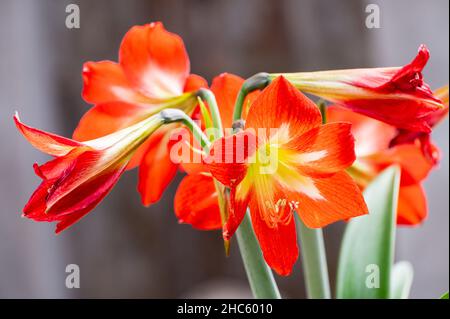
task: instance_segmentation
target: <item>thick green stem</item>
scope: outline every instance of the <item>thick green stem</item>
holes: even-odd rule
[[[309,228],[302,222],[300,218],[297,218],[297,226],[300,242],[304,273],[304,279],[306,283],[307,296],[311,299],[327,299],[331,298],[331,294],[329,282],[326,255],[323,237],[322,229],[313,229]]]
[[[260,299],[280,299],[281,297],[276,283],[272,273],[265,261],[258,243],[255,236],[250,219],[249,212],[247,212],[242,221],[236,233],[240,251],[250,286],[254,297]]]
[[[253,91],[258,89],[262,89],[267,86],[270,82],[269,75],[268,73],[258,73],[251,77],[246,80],[243,84],[238,94],[235,104],[233,116],[233,121],[241,119],[242,115],[243,108],[246,96]]]
[[[185,125],[192,133],[194,137],[201,145],[207,152],[210,146],[210,141],[202,131],[200,127],[184,112],[178,109],[165,109],[159,113],[163,120],[165,124],[176,123],[181,123]]]

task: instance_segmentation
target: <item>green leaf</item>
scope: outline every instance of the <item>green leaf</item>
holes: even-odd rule
[[[338,268],[336,294],[337,298],[356,298],[367,299],[390,298],[390,278],[393,261],[395,239],[396,215],[399,187],[400,171],[398,167],[393,166],[382,172],[367,188],[364,193],[364,197],[369,209],[369,214],[355,218],[349,221],[342,242]]]
[[[449,299],[449,292],[447,292],[443,294],[440,298],[441,299]]]
[[[399,262],[395,264],[392,270],[391,277],[391,288],[390,299],[408,299],[411,287],[413,280],[413,274],[414,274],[412,265],[406,261],[402,261],[404,262]]]

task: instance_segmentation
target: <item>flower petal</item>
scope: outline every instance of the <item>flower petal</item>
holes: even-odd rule
[[[236,98],[241,87],[244,81],[241,77],[231,74],[227,73],[223,73],[214,78],[212,82],[211,89],[215,96],[220,110],[220,114],[222,119],[222,123],[224,128],[231,128],[233,120],[233,112]]]
[[[375,153],[382,150],[389,148],[390,141],[395,137],[397,131],[395,127],[369,117],[350,111],[344,109],[337,106],[327,107],[327,118],[328,122],[348,122],[352,124],[352,133],[355,139],[355,150],[357,157],[359,157]]]
[[[259,205],[255,197],[253,197],[250,202],[250,208],[252,224],[265,259],[269,266],[276,271],[279,275],[286,276],[290,274],[294,264],[298,258],[298,252],[297,239],[295,227],[295,218],[291,217],[287,224],[281,224],[281,223],[274,227],[269,227],[265,221],[261,218]]]
[[[115,132],[126,127],[128,127],[138,122],[146,116],[150,110],[137,105],[120,102],[112,102],[110,103],[98,104],[85,113],[81,119],[73,134],[73,138],[78,141],[85,141],[95,139]],[[138,166],[148,148],[148,141],[145,141],[136,151],[129,163],[128,168],[129,170]]]
[[[25,217],[38,221],[59,221],[56,231],[58,233],[70,226],[89,212],[105,197],[116,183],[124,170],[124,165],[106,171],[67,191],[54,203],[49,208],[49,202],[53,194],[58,192],[58,188],[66,183],[64,181],[70,179],[70,175],[73,174],[76,163],[71,159],[67,159],[66,169],[62,170],[62,163],[53,166],[54,170],[49,172],[41,184],[33,194],[23,210]],[[60,157],[53,161],[61,161]]]
[[[184,87],[184,92],[193,92],[198,90],[201,88],[207,88],[208,84],[206,80],[202,77],[198,75],[194,74],[190,74],[187,78]]]
[[[298,202],[298,207],[297,211],[304,224],[311,228],[320,228],[337,221],[343,220],[362,215],[367,214],[368,210],[363,198],[361,191],[351,177],[346,172],[338,172],[330,177],[320,178],[312,178],[313,185],[318,192],[314,198],[310,194],[303,192],[296,195],[292,194],[288,197],[292,198],[296,197]]]
[[[412,185],[400,187],[399,196],[398,208],[397,213],[397,224],[402,225],[407,225],[411,226],[420,224],[425,220],[428,214],[427,200],[425,192],[423,188],[420,184],[412,184]]]
[[[198,174],[196,175],[189,175],[184,177],[177,189],[174,200],[175,213],[180,222],[192,225],[195,229],[206,230],[220,229],[222,226],[218,202],[218,197],[212,177]]]
[[[112,102],[110,103],[99,104],[93,107],[87,112],[83,116],[73,134],[73,139],[80,141],[85,141],[95,139],[107,135],[134,124],[140,121],[149,113],[149,109],[137,105],[120,102]]]
[[[347,123],[329,123],[313,129],[288,143],[289,148],[295,150],[295,154],[291,156],[291,160],[299,167],[302,172],[311,174],[318,173],[335,173],[345,169],[351,165],[355,160],[354,143],[354,139],[351,133],[351,124]]]
[[[423,180],[427,177],[434,165],[425,157],[420,147],[413,144],[402,144],[378,153],[362,158],[361,160],[375,167],[377,171],[381,171],[391,165],[396,164],[400,166],[402,170],[401,176],[401,185],[407,185],[414,184]]]
[[[67,154],[75,148],[84,145],[78,142],[55,134],[50,133],[28,126],[20,122],[18,115],[14,115],[14,120],[17,128],[23,135],[33,146],[41,151],[50,155],[57,156],[62,156]]]
[[[217,140],[213,143],[210,154],[205,158],[205,162],[211,174],[220,182],[226,186],[231,187],[236,186],[245,176],[247,169],[247,158],[255,152],[257,143],[256,136],[251,132],[243,131],[234,135],[228,136]]]
[[[274,128],[279,128],[285,126],[289,126],[291,132],[298,136],[320,125],[322,121],[321,113],[316,105],[309,99],[301,93],[283,77],[281,76],[273,80],[261,93],[255,100],[250,108],[246,123],[246,128],[252,128],[256,130],[259,128],[265,128],[267,137],[270,135],[269,129]]]
[[[240,185],[231,187],[230,192],[230,205],[228,214],[228,218],[223,227],[223,238],[229,241],[234,234],[241,223],[245,215],[250,199],[251,191],[243,191]]]
[[[126,77],[122,68],[119,64],[111,61],[101,61],[99,62],[88,62],[84,64],[82,76],[83,76],[83,87],[82,96],[88,103],[97,104],[111,102],[143,103],[151,101],[148,97],[146,97],[133,88]]]
[[[147,206],[156,202],[160,199],[163,193],[175,176],[178,168],[178,164],[174,164],[171,159],[168,144],[168,134],[161,135],[159,134],[150,138],[152,141],[148,147],[147,151],[141,162],[139,169],[139,173],[138,190],[141,195],[141,198],[143,205]]]
[[[140,26],[135,26],[129,30],[123,39],[119,53],[119,62],[131,84],[144,95],[153,98],[165,98],[180,95],[183,91],[186,79],[189,75],[190,65],[188,56],[182,39],[177,35],[166,31],[162,23],[158,22]]]

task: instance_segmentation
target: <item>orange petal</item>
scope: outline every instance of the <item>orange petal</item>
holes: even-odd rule
[[[148,109],[137,105],[120,102],[110,102],[112,103],[99,104],[93,107],[87,112],[83,116],[73,134],[73,139],[80,141],[84,141],[98,138],[107,135],[136,123],[143,119],[143,118],[149,111]]]
[[[355,160],[354,145],[354,139],[351,133],[351,125],[348,123],[331,123],[317,127],[289,142],[289,147],[297,151],[296,160],[301,170],[305,173],[335,173],[345,169],[351,165]]]
[[[198,75],[194,74],[190,74],[187,78],[185,84],[183,92],[193,92],[198,90],[201,88],[207,88],[208,84],[206,80],[202,77]]]
[[[194,228],[202,230],[208,230],[219,229],[222,227],[220,213],[218,203],[218,198],[214,184],[213,179],[210,177],[198,174],[185,176],[179,185],[174,200],[175,214],[181,223],[186,223],[192,225]]]
[[[97,104],[111,102],[115,102],[119,101],[131,103],[142,103],[149,100],[148,98],[141,94],[131,86],[120,65],[114,62],[108,61],[103,61],[99,62],[88,62],[83,65],[83,82],[84,84],[82,94],[83,98],[89,103]]]
[[[363,198],[361,191],[351,177],[346,172],[339,172],[329,177],[312,179],[314,185],[318,192],[316,197],[312,198],[302,192],[297,194],[298,207],[297,211],[304,224],[311,228],[320,228],[337,221],[343,220],[362,215],[367,214],[368,210]],[[295,195],[290,196],[295,198]]]
[[[321,114],[318,108],[313,102],[300,92],[284,78],[281,76],[272,81],[272,83],[262,91],[260,95],[256,98],[251,107],[246,122],[246,128],[252,128],[256,130],[259,128],[271,129],[269,128],[278,128],[288,125],[291,132],[297,135],[300,135],[320,125],[322,120]],[[269,130],[266,134],[269,135]]]
[[[298,252],[297,239],[295,227],[295,218],[291,218],[287,224],[281,224],[281,223],[274,227],[269,227],[265,221],[261,218],[259,205],[255,197],[250,200],[250,208],[252,224],[265,259],[269,266],[273,269],[280,275],[286,276],[290,274],[294,264],[298,258]]]
[[[139,169],[139,173],[138,190],[141,195],[141,198],[143,205],[147,206],[156,202],[160,199],[163,193],[176,174],[178,168],[178,164],[175,164],[171,161],[170,154],[168,147],[168,135],[164,135],[161,139],[160,135],[149,137],[152,141],[148,147],[147,151],[141,162]]]
[[[399,165],[402,170],[401,185],[410,185],[421,181],[426,178],[433,167],[433,163],[427,160],[420,147],[414,144],[403,144],[363,158],[362,160],[367,163],[376,167],[377,170],[380,171],[389,166],[395,164]]]
[[[231,128],[232,124],[233,112],[236,98],[241,87],[244,81],[241,77],[231,74],[223,73],[213,79],[211,87],[211,90],[215,95],[220,111],[222,122],[224,128]]]
[[[328,122],[348,122],[352,124],[352,133],[355,138],[355,150],[357,157],[369,155],[388,148],[391,141],[397,133],[397,129],[390,125],[363,115],[335,106],[327,107],[327,118]]]
[[[17,128],[23,135],[33,146],[41,151],[50,155],[57,156],[62,156],[67,154],[75,148],[83,145],[76,141],[54,134],[43,131],[26,125],[20,122],[18,115],[14,115],[14,120]]]
[[[417,225],[423,222],[426,218],[428,214],[427,201],[425,192],[423,188],[420,184],[412,184],[412,185],[400,187],[398,207],[397,220],[397,224],[402,225]]]
[[[138,90],[146,96],[154,98],[166,98],[180,95],[183,91],[186,79],[189,75],[190,65],[188,56],[182,39],[177,35],[166,31],[162,23],[158,22],[140,26],[135,26],[128,31],[124,37],[120,47],[119,56],[119,62],[131,84]]]

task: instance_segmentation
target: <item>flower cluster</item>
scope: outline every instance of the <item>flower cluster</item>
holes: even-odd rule
[[[201,230],[221,229],[225,243],[229,242],[248,211],[266,263],[280,275],[289,275],[298,257],[296,229],[296,215],[308,228],[321,228],[329,224],[367,214],[368,210],[361,192],[383,169],[393,164],[401,166],[401,183],[397,219],[398,225],[417,225],[427,217],[426,197],[421,183],[439,162],[440,154],[430,137],[431,130],[448,114],[448,86],[433,92],[425,82],[421,73],[429,58],[428,49],[422,45],[412,62],[402,67],[273,74],[262,73],[246,81],[238,76],[224,73],[214,78],[210,87],[204,78],[190,73],[189,58],[182,40],[178,35],[166,31],[162,24],[158,22],[132,28],[126,33],[120,46],[118,61],[87,62],[83,68],[83,99],[94,106],[81,119],[71,139],[42,131],[23,124],[15,114],[14,119],[19,130],[34,147],[55,158],[42,165],[34,164],[35,172],[43,180],[23,210],[24,216],[37,221],[57,222],[56,233],[66,229],[91,211],[105,197],[125,171],[139,167],[138,189],[144,205],[150,205],[158,201],[179,169],[186,173],[177,190],[174,200],[174,211],[179,220]],[[330,106],[320,108],[303,93],[314,95],[331,102]],[[184,123],[190,130],[177,135]],[[214,129],[217,134],[203,134],[204,129]],[[182,156],[173,150],[187,149]]]

